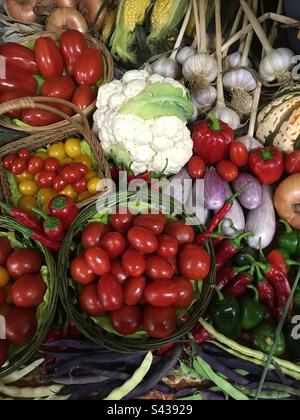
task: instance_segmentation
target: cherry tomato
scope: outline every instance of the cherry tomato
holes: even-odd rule
[[[193,156],[188,163],[188,171],[190,176],[194,179],[203,179],[206,171],[206,164],[204,160],[199,156]]]
[[[145,330],[150,337],[161,339],[171,336],[175,332],[176,328],[177,319],[176,318],[176,312],[175,308],[171,307],[163,308],[155,307],[151,305],[148,305],[145,310],[143,316],[143,325]]]
[[[69,138],[65,143],[65,149],[67,156],[73,159],[77,158],[77,157],[81,156],[82,152],[81,146],[81,142],[79,139],[73,138]]]
[[[128,231],[127,237],[130,244],[137,250],[143,254],[152,254],[157,250],[158,246],[158,242],[157,238],[154,233],[149,230],[142,227],[137,226],[132,228]]]
[[[216,168],[218,173],[223,180],[227,182],[232,182],[238,178],[239,172],[238,168],[235,164],[231,162],[226,160],[221,160],[223,161],[218,162]]]
[[[13,285],[11,291],[12,301],[16,307],[25,308],[32,308],[38,306],[42,302],[47,289],[46,283],[43,280],[42,276],[38,275],[29,275],[31,274],[20,277]]]
[[[55,192],[60,192],[67,186],[67,182],[65,180],[62,176],[63,175],[57,175],[54,179],[53,184],[53,188]]]
[[[73,187],[73,185],[67,185],[61,192],[60,194],[63,195],[65,195],[69,197],[75,202],[77,200],[77,196],[78,196],[76,192]]]
[[[35,334],[37,327],[37,323],[35,315],[31,310],[18,308],[12,308],[9,312],[5,318],[6,324],[6,339],[12,343],[18,346],[26,345],[31,341]]]
[[[170,257],[177,255],[179,247],[178,243],[176,239],[168,235],[163,234],[159,236],[158,241],[159,247],[158,245],[157,254],[158,255],[165,258]]]
[[[132,277],[128,279],[127,279],[124,285],[123,289],[124,297],[124,301],[127,305],[131,306],[136,305],[140,302],[143,296],[146,285],[146,278],[144,277]]]
[[[88,286],[83,288],[80,294],[80,296],[79,300],[81,309],[88,315],[94,317],[98,317],[104,314],[105,310],[102,305],[98,297],[98,288],[97,284],[91,284]]]
[[[79,171],[80,171],[81,175],[84,176],[88,173],[89,169],[84,163],[78,162],[76,162],[72,164],[71,167]]]
[[[86,48],[78,58],[74,65],[74,75],[76,82],[80,85],[84,84],[90,86],[95,85],[102,75],[104,70],[103,65],[102,57],[101,53],[97,50],[92,48]]]
[[[22,195],[25,196],[35,196],[39,188],[36,182],[32,180],[28,180],[20,182],[19,186],[19,190]]]
[[[4,288],[6,287],[0,287],[0,308],[2,308],[7,302],[8,294],[6,289]]]
[[[122,257],[122,265],[125,272],[128,276],[135,277],[139,277],[143,275],[146,269],[146,261],[144,257],[136,251],[134,250],[126,250]]]
[[[87,187],[89,192],[93,195],[94,195],[101,191],[102,189],[102,183],[100,178],[98,177],[89,179]]]
[[[110,322],[115,331],[120,334],[125,336],[134,334],[140,327],[142,323],[142,315],[140,310],[138,306],[133,306],[123,305],[121,308],[110,313]]]
[[[81,239],[82,245],[85,250],[99,246],[104,235],[109,232],[109,226],[105,224],[98,222],[96,223],[92,223],[87,226],[84,230],[82,234],[82,238]]]
[[[155,234],[156,236],[160,235],[163,231],[167,222],[167,220],[165,216],[161,214],[157,215],[153,214],[147,214],[143,215],[140,215],[135,218],[134,222],[134,226],[137,226],[145,228],[149,230]]]
[[[35,157],[40,157],[42,158],[44,162],[48,159],[48,153],[44,151],[39,151],[35,153]]]
[[[179,255],[179,269],[182,275],[186,278],[192,280],[202,280],[206,278],[210,271],[211,265],[211,259],[207,251],[197,245],[190,244],[182,248]]]
[[[81,85],[80,87],[75,90],[73,95],[72,102],[75,105],[82,111],[89,107],[94,101],[95,100],[97,95],[95,90],[91,87],[87,85]]]
[[[18,157],[13,161],[10,169],[11,171],[14,175],[20,175],[26,170],[27,166],[27,162],[25,159]]]
[[[178,289],[179,293],[179,298],[175,303],[173,306],[178,309],[184,309],[189,307],[193,301],[194,297],[194,290],[191,281],[181,277],[174,278],[174,282]]]
[[[13,251],[11,244],[8,238],[4,237],[0,237],[0,264],[1,266],[5,266],[8,258],[9,256]]]
[[[299,173],[300,171],[300,151],[298,150],[296,150],[286,155],[285,160],[285,170],[288,174],[292,174]]]
[[[88,181],[84,178],[84,177],[80,179],[80,180],[73,184],[73,187],[76,193],[81,193],[87,190]]]
[[[57,143],[56,143],[50,146],[48,150],[48,154],[50,158],[55,158],[60,161],[66,157],[64,144],[61,142]]]
[[[239,167],[243,167],[247,165],[249,157],[249,153],[248,150],[244,144],[238,141],[233,141],[235,142],[232,142],[229,149],[230,159],[232,163]]]
[[[42,86],[41,91],[42,96],[58,98],[66,100],[71,100],[75,87],[73,80],[68,76],[63,76],[61,77],[53,77],[48,79],[44,82]]]
[[[101,303],[104,309],[110,311],[114,311],[121,308],[123,301],[123,294],[122,287],[116,278],[110,274],[103,275],[98,283],[98,296]]]
[[[0,287],[4,287],[5,286],[9,283],[10,279],[10,275],[6,268],[1,266],[0,267]]]
[[[31,152],[27,149],[25,148],[23,148],[19,150],[18,155],[21,158],[26,160],[27,162],[32,156]]]
[[[61,50],[68,74],[72,76],[74,69],[74,65],[76,61],[81,55],[83,51],[88,47],[87,42],[83,34],[76,30],[69,29],[63,33],[60,38],[60,46]]]
[[[92,167],[92,162],[90,158],[88,157],[90,156],[84,155],[80,155],[79,157],[75,158],[75,160],[74,161],[78,163],[82,163],[86,165],[89,169]]]
[[[33,180],[34,178],[35,177],[26,170],[22,173],[23,174],[17,175],[15,177],[18,183],[22,182],[23,181],[29,180]]]
[[[56,176],[56,173],[53,171],[44,171],[40,173],[38,180],[38,186],[41,188],[52,188],[53,186],[54,180]]]
[[[7,260],[7,269],[10,275],[14,278],[18,278],[26,274],[34,274],[39,273],[41,268],[42,262],[42,257],[39,251],[35,249],[29,248],[25,248],[21,249],[17,249],[13,251],[10,255]]]
[[[111,261],[111,268],[110,273],[118,280],[120,284],[123,284],[126,280],[128,277],[123,268],[121,259],[116,259]]]
[[[162,307],[168,307],[174,305],[178,301],[179,297],[179,290],[175,283],[171,280],[159,280],[161,281],[156,281],[147,285],[144,292],[144,296],[147,302],[153,306]]]
[[[163,258],[158,256],[152,255],[146,257],[146,272],[147,276],[153,280],[164,279],[169,279],[173,278],[174,274],[174,270],[170,263]]]
[[[88,285],[92,283],[96,280],[96,276],[86,263],[84,256],[84,254],[80,254],[72,261],[70,269],[72,279],[79,284]]]
[[[195,233],[193,227],[189,225],[186,225],[184,221],[181,221],[177,220],[167,224],[165,229],[165,233],[176,239],[180,246],[181,245],[189,243],[193,243],[195,239]]]
[[[28,197],[22,196],[18,201],[18,208],[31,214],[31,215],[36,217],[37,215],[32,210],[33,207],[37,207],[37,201],[35,197]]]
[[[88,181],[93,178],[97,177],[97,175],[96,171],[89,169],[86,175],[85,176],[85,177]]]
[[[134,217],[127,209],[117,209],[117,213],[115,214],[110,215],[109,222],[109,223],[114,230],[122,234],[127,234],[127,233],[132,226],[133,225]]]
[[[55,197],[57,194],[53,189],[49,188],[43,188],[39,190],[37,194],[37,201],[39,206],[46,212],[48,212],[48,209],[49,203],[53,197]]]
[[[60,163],[58,159],[54,157],[50,157],[45,161],[44,166],[45,171],[52,171],[57,172],[60,166]]]
[[[107,252],[103,249],[99,247],[92,247],[94,248],[89,248],[85,253],[84,255],[87,266],[96,274],[100,276],[101,276],[110,272],[110,268],[111,268],[109,256]]]
[[[171,265],[173,269],[175,274],[179,274],[178,265],[178,263],[177,256],[173,256],[165,258],[167,262]]]
[[[0,367],[4,365],[8,358],[8,345],[6,341],[7,340],[0,340]]]
[[[27,167],[27,171],[31,174],[35,175],[39,173],[43,170],[44,166],[44,162],[42,158],[40,157],[32,157],[28,162]]]
[[[62,76],[64,68],[63,58],[60,51],[55,42],[52,38],[48,37],[39,37],[35,43],[35,59],[38,69],[39,73],[46,79],[53,77],[57,77]]]
[[[125,250],[127,244],[126,240],[123,235],[117,232],[108,232],[103,238],[101,242],[101,245],[103,248],[108,254],[110,258],[111,259],[115,259],[121,256]]]
[[[73,184],[77,182],[81,179],[82,175],[82,174],[79,169],[79,168],[74,167],[73,165],[69,165],[62,171],[62,175],[65,180],[68,184]]]
[[[5,156],[2,161],[2,167],[7,170],[10,171],[11,169],[12,163],[17,159],[17,155],[15,154],[9,154]]]

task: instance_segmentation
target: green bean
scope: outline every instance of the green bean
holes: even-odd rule
[[[123,398],[136,388],[141,382],[147,374],[151,367],[153,360],[153,356],[152,352],[148,352],[144,360],[139,368],[135,372],[132,377],[128,380],[121,386],[112,391],[104,400],[120,400]]]
[[[41,398],[51,396],[58,393],[63,387],[59,385],[53,385],[41,387],[31,388],[26,387],[22,388],[10,386],[6,386],[0,383],[0,393],[7,396],[19,399],[30,399]]]
[[[194,379],[198,379],[199,376],[195,370],[180,360],[180,369],[183,374]]]
[[[286,393],[287,392],[275,391],[261,391],[260,396],[259,398],[262,400],[276,400],[288,398],[290,397],[290,394]],[[256,390],[248,389],[246,387],[242,387],[242,389],[241,390],[251,398],[255,398],[256,394]]]
[[[27,376],[43,363],[45,359],[39,359],[34,362],[23,369],[17,371],[0,379],[0,383],[5,384],[10,384],[16,382],[17,382]]]
[[[67,400],[72,396],[70,395],[52,395],[54,396],[50,396],[45,398],[35,398],[35,400],[46,401],[46,400],[50,401],[48,400],[63,401]]]

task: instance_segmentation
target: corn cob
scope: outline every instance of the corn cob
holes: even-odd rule
[[[135,62],[135,54],[130,50],[136,38],[135,34],[135,30],[139,25],[143,25],[147,14],[147,12],[152,4],[152,0],[119,0],[116,26],[112,39],[112,46],[111,50],[112,54],[119,57],[124,62]]]
[[[112,34],[115,27],[117,15],[117,9],[113,9],[115,10],[111,10],[107,16],[103,25],[102,32],[103,38],[105,43],[106,42],[107,43]]]

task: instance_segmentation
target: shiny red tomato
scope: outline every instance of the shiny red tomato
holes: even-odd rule
[[[84,110],[93,103],[97,96],[96,92],[92,87],[85,85],[81,85],[80,87],[75,90],[72,99],[72,103],[77,106],[80,110]]]
[[[173,256],[165,258],[167,262],[171,265],[173,269],[175,274],[179,274],[178,265],[178,260],[177,256]]]
[[[27,162],[25,159],[18,157],[12,162],[10,171],[15,175],[20,175],[26,170],[27,166]]]
[[[233,141],[235,142],[232,142],[229,149],[230,159],[232,163],[239,167],[243,167],[247,165],[249,157],[249,153],[248,150],[244,144],[238,141]]]
[[[168,307],[174,305],[178,301],[179,297],[179,290],[177,286],[174,281],[170,280],[160,280],[154,282],[147,285],[144,292],[144,296],[147,302],[152,305],[158,307]]]
[[[81,240],[83,248],[86,250],[95,247],[100,246],[101,241],[104,235],[109,232],[109,226],[105,224],[98,222],[96,223],[92,223],[87,226],[83,231]]]
[[[94,317],[98,317],[104,314],[105,310],[102,305],[99,299],[98,294],[98,288],[97,284],[92,284],[88,286],[83,288],[80,294],[80,296],[79,300],[81,309],[88,315]]]
[[[6,78],[0,78],[0,94],[2,94],[11,91],[22,91],[26,90],[27,95],[34,96],[36,95],[37,85],[37,80],[30,74],[12,64],[6,63]]]
[[[90,248],[84,253],[86,263],[91,270],[96,274],[100,276],[101,276],[110,272],[111,265],[108,253],[102,248],[98,247],[92,247],[94,248]]]
[[[88,180],[84,177],[80,179],[80,180],[73,184],[73,189],[74,187],[75,192],[79,194],[87,190],[88,182]]]
[[[81,176],[85,176],[88,173],[89,169],[84,163],[76,162],[71,165],[71,167],[77,170],[81,173]]]
[[[128,276],[135,277],[139,277],[143,275],[146,269],[146,261],[144,257],[136,251],[134,250],[126,250],[122,257],[122,265],[125,272]]]
[[[2,266],[6,266],[6,263],[9,256],[13,251],[10,241],[5,237],[0,237],[0,265]]]
[[[193,156],[188,163],[188,171],[190,176],[194,179],[203,179],[206,171],[206,164],[204,160],[199,156]]]
[[[218,162],[216,168],[218,173],[223,180],[227,182],[232,182],[238,178],[239,172],[238,168],[235,164],[231,162],[226,160],[221,160],[223,161]]]
[[[59,160],[57,158],[51,157],[46,160],[44,164],[45,165],[44,167],[46,171],[52,171],[57,172],[59,170],[60,166]]]
[[[27,166],[27,170],[30,174],[35,175],[43,171],[44,166],[44,162],[42,158],[40,157],[32,157],[28,162]]]
[[[87,42],[85,38],[82,33],[76,30],[69,29],[62,34],[60,38],[60,46],[62,54],[66,67],[68,74],[72,76],[74,69],[74,65],[76,61],[81,55],[84,50],[88,47]]]
[[[115,277],[116,277],[120,284],[123,284],[126,280],[128,277],[123,268],[121,259],[116,259],[111,261],[111,268],[110,273]]]
[[[76,82],[80,85],[84,84],[90,86],[95,85],[100,78],[103,74],[103,62],[101,53],[97,50],[92,48],[86,48],[78,58],[75,63],[74,68],[74,75]]]
[[[110,258],[111,259],[115,259],[121,256],[125,250],[127,245],[127,243],[125,237],[121,234],[117,232],[108,232],[103,238],[101,242],[101,245],[108,254]]]
[[[171,307],[163,308],[155,307],[151,305],[148,305],[145,310],[143,316],[143,325],[145,330],[150,337],[162,339],[171,336],[175,332],[176,328],[177,319],[176,318],[176,312],[175,308]]]
[[[193,243],[195,239],[195,233],[193,227],[189,225],[186,225],[184,221],[181,221],[177,220],[167,224],[165,229],[165,233],[176,239],[180,246],[181,245],[189,243]]]
[[[7,303],[8,295],[6,288],[2,287],[0,287],[0,308],[1,308]]]
[[[189,244],[182,248],[179,255],[179,269],[183,277],[187,279],[194,280],[202,280],[206,278],[210,271],[211,265],[211,259],[209,255],[206,250],[197,245]]]
[[[164,279],[169,279],[173,278],[174,274],[174,270],[170,263],[165,259],[161,257],[153,255],[146,257],[146,275],[153,280]]]
[[[98,296],[101,303],[104,309],[110,311],[114,311],[121,308],[123,303],[123,292],[122,287],[118,281],[113,275],[109,274],[103,275],[98,283]]]
[[[49,125],[54,124],[62,120],[62,118],[54,113],[37,108],[28,108],[30,109],[26,109],[22,110],[22,118],[23,122],[31,126],[45,126]]]
[[[133,306],[123,305],[121,308],[110,313],[110,322],[115,331],[120,334],[125,336],[134,334],[140,327],[142,323],[142,315],[140,310],[138,306]]]
[[[155,234],[156,236],[160,235],[163,231],[167,222],[166,216],[165,216],[161,214],[157,215],[153,214],[147,214],[143,215],[140,215],[135,218],[134,222],[134,226],[137,226],[145,228],[149,230]]]
[[[194,290],[191,281],[181,277],[174,278],[174,282],[178,289],[179,293],[179,299],[175,303],[173,306],[178,309],[184,309],[189,307],[193,301],[194,297]]]
[[[117,209],[117,213],[115,214],[110,215],[109,222],[109,223],[114,230],[118,232],[123,234],[127,234],[127,233],[132,226],[133,225],[134,217],[127,209]]]
[[[286,155],[285,160],[285,170],[288,174],[292,174],[299,173],[300,171],[300,151],[298,150],[296,150]]]
[[[31,152],[27,149],[25,148],[23,148],[18,151],[18,156],[21,158],[26,160],[27,162],[32,156]]]
[[[49,37],[39,37],[35,43],[35,59],[39,72],[45,79],[62,76],[64,68],[64,64],[62,55],[54,40]]]
[[[18,43],[11,42],[7,42],[0,46],[0,56],[4,57],[7,63],[11,64],[27,72],[28,73],[33,74],[38,73],[38,71],[33,51],[29,48],[25,46]]]
[[[65,167],[61,174],[67,183],[68,184],[73,184],[77,182],[81,179],[82,175],[79,169],[80,168],[77,168],[72,165],[67,165],[69,166]]]
[[[12,163],[17,159],[17,155],[15,154],[9,154],[5,156],[2,161],[2,167],[7,170],[10,171],[11,169]]]
[[[47,289],[46,283],[45,283],[40,275],[33,275],[29,274],[21,277],[14,283],[11,290],[11,294],[12,300],[15,306],[22,308],[32,308],[38,306],[42,302]]]
[[[152,254],[157,250],[158,246],[158,242],[157,238],[154,233],[149,230],[145,228],[136,226],[132,228],[128,231],[127,237],[130,244],[138,251],[143,254]]]
[[[132,277],[128,279],[127,279],[124,285],[123,289],[124,297],[124,301],[127,305],[131,306],[136,305],[140,302],[143,296],[146,285],[146,278],[144,277]]]
[[[14,99],[30,96],[32,95],[24,89],[17,89],[15,90],[10,90],[0,94],[0,104],[6,102],[10,101]],[[21,108],[16,110],[10,111],[5,114],[6,115],[12,119],[17,119],[21,120],[22,116],[22,112]]]
[[[72,261],[70,269],[72,279],[79,284],[88,285],[94,282],[97,278],[97,277],[93,272],[87,265],[85,261],[84,254],[80,254],[82,255],[79,255]]]
[[[52,188],[56,177],[56,172],[52,171],[44,171],[39,174],[37,182],[39,187],[42,188]]]
[[[7,361],[8,355],[8,345],[6,341],[7,340],[0,340],[0,367]]]
[[[31,310],[18,308],[14,308],[9,311],[5,318],[6,324],[6,339],[12,343],[18,346],[26,345],[31,341],[34,336],[36,332],[37,327],[37,323],[35,314]]]
[[[158,243],[159,245],[157,251],[157,255],[158,255],[165,258],[170,257],[177,255],[179,247],[178,243],[176,239],[168,235],[163,234],[158,237]]]
[[[58,193],[62,191],[68,184],[67,183],[61,175],[57,175],[54,179],[53,183],[53,187],[54,191]]]
[[[39,273],[41,268],[42,262],[42,257],[39,251],[29,248],[23,248],[21,249],[17,249],[12,252],[9,256],[6,263],[8,272],[13,278],[17,279],[22,276],[28,274],[35,274]]]
[[[42,86],[41,91],[42,96],[58,98],[66,100],[70,100],[72,97],[75,89],[75,85],[71,77],[67,76],[60,77],[53,77],[46,80]]]

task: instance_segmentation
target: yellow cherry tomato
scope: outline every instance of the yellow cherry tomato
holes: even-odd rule
[[[37,207],[37,201],[35,197],[29,196],[22,196],[18,201],[18,208],[31,214],[36,216],[36,212],[35,214],[32,210],[33,207]]]
[[[23,174],[17,175],[15,176],[18,183],[19,183],[26,180],[33,180],[34,176],[31,174],[27,171],[27,170],[22,173]]]
[[[78,202],[81,201],[86,200],[92,197],[92,193],[91,195],[88,191],[85,191],[81,193],[78,196],[77,200]]]
[[[86,165],[89,169],[92,167],[92,163],[90,158],[89,157],[89,156],[83,154],[83,155],[78,156],[80,157],[75,158],[75,162],[82,163]]]
[[[102,191],[102,182],[100,178],[98,177],[96,177],[89,180],[88,185],[87,187],[90,194],[94,195],[101,191]]]
[[[94,170],[90,169],[85,176],[86,179],[89,180],[93,178],[95,178],[99,175]]]
[[[68,165],[73,163],[73,160],[71,158],[67,157],[68,158],[65,158],[61,160],[60,161],[60,165]]]
[[[79,139],[73,138],[69,138],[65,143],[65,149],[67,156],[71,158],[75,158],[79,157],[82,153],[81,146],[81,142]]]
[[[5,286],[9,283],[10,280],[10,276],[8,272],[5,267],[0,266],[0,287],[4,287]]]
[[[52,157],[57,159],[60,160],[64,159],[66,157],[65,152],[65,148],[63,143],[61,142],[54,144],[49,147],[48,152],[49,157]]]
[[[37,200],[38,206],[42,208],[45,212],[48,212],[48,207],[50,200],[58,194],[56,193],[55,192],[55,191],[49,188],[44,188],[40,190],[39,190],[37,194]]]
[[[66,195],[73,199],[73,201],[76,201],[78,195],[77,194],[74,189],[72,185],[68,185],[59,193],[65,195]]]
[[[49,157],[49,156],[47,152],[41,151],[39,151],[35,153],[35,157],[39,157],[43,159],[45,162]]]
[[[32,180],[28,180],[20,182],[19,186],[19,190],[21,194],[28,197],[29,196],[31,197],[36,195],[37,192],[39,188],[36,182]]]

